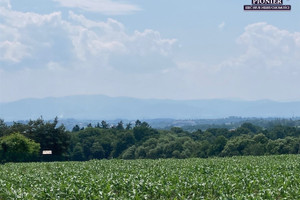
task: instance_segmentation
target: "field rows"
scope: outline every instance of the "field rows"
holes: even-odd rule
[[[133,160],[129,161],[121,160],[94,160],[87,162],[64,162],[42,163],[19,163],[15,164],[11,163],[0,165],[0,199],[298,199],[300,196],[300,156],[292,155],[286,155],[284,156],[241,157],[203,159],[190,159],[180,160],[172,159],[150,160]]]

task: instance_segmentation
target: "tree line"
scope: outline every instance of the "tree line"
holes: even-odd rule
[[[26,123],[21,123],[15,122],[11,125],[7,125],[4,120],[0,120],[0,162],[9,162],[43,161],[66,160],[83,161],[93,159],[110,159],[114,158],[125,159],[133,159],[182,158],[201,157],[199,158],[254,155],[295,154],[300,153],[300,128],[284,125],[275,125],[268,128],[264,128],[248,123],[244,123],[239,127],[235,129],[217,128],[212,128],[190,132],[186,131],[178,127],[173,127],[169,130],[160,130],[152,128],[147,122],[136,121],[132,124],[123,124],[122,120],[118,124],[110,125],[105,120],[93,126],[90,124],[86,127],[74,126],[73,130],[69,131],[65,129],[64,125],[58,125],[58,119],[56,118],[52,121],[46,121],[41,118],[35,120],[31,120]],[[42,155],[43,150],[51,150],[53,155]]]

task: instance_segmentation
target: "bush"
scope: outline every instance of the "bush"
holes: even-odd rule
[[[1,137],[0,140],[0,160],[3,162],[16,162],[33,161],[37,160],[39,156],[40,148],[40,144],[33,141],[27,138],[19,133],[14,133],[7,136]]]

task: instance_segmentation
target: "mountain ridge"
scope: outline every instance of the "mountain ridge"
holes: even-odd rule
[[[63,118],[108,120],[119,119],[146,119],[167,118],[178,119],[223,118],[232,116],[243,117],[269,117],[288,118],[300,116],[300,101],[280,102],[269,100],[259,100],[253,101],[218,99],[180,100],[162,99],[143,99],[127,97],[111,97],[103,95],[75,95],[71,96],[61,97],[33,98],[24,99],[12,102],[0,103],[0,118],[7,120],[18,120],[35,119],[41,116],[45,119],[52,119],[57,116]]]

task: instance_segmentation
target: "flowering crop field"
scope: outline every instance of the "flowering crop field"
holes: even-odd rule
[[[0,199],[105,199],[300,199],[300,156],[294,155],[285,155],[283,156],[241,157],[202,159],[189,159],[181,160],[171,159],[149,160],[94,160],[86,162],[64,162],[42,163],[9,163],[4,165],[0,165]]]

